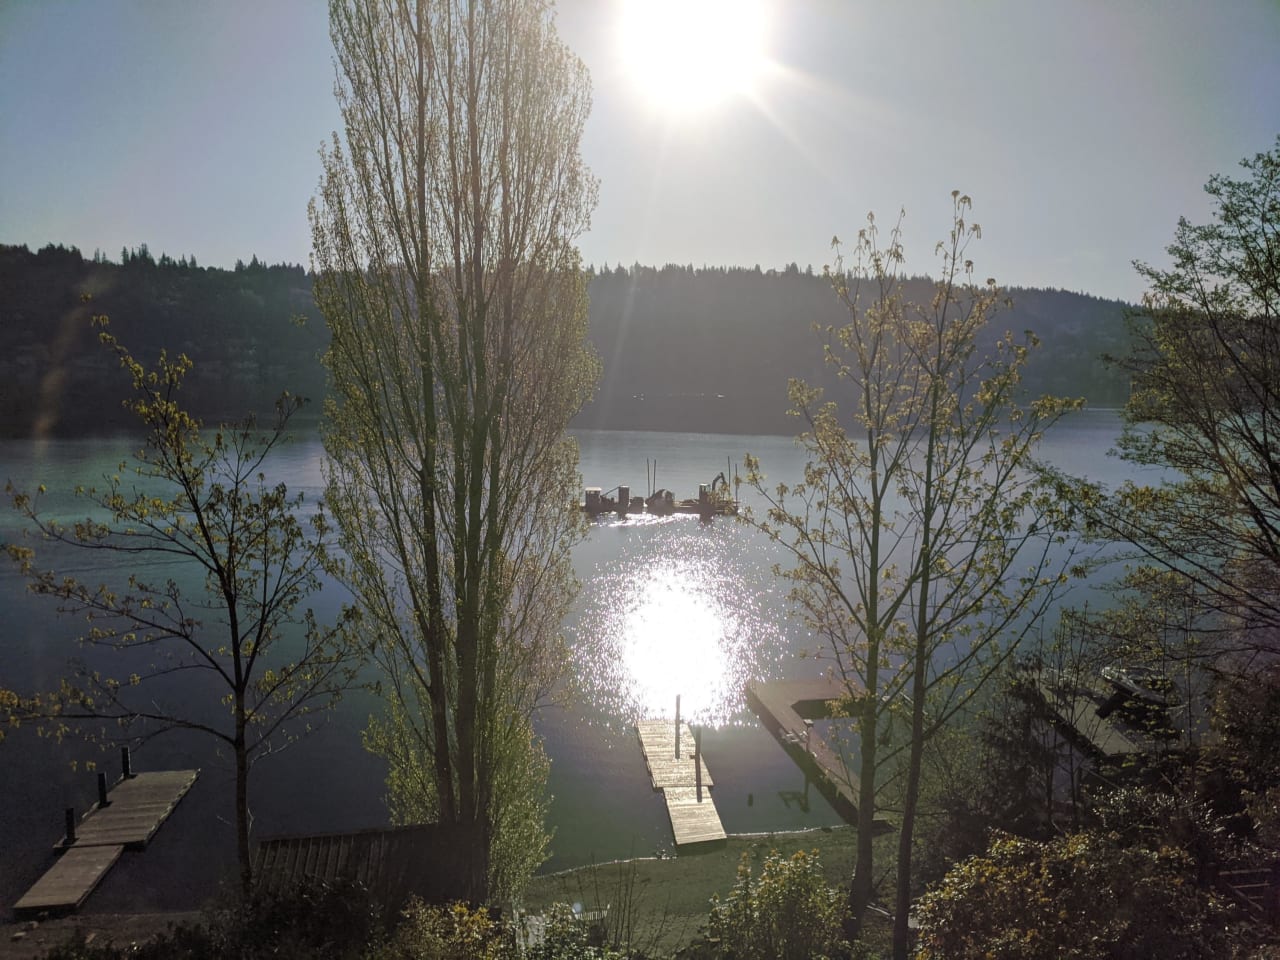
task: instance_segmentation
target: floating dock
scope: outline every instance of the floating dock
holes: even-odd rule
[[[636,727],[654,790],[662,791],[677,850],[723,844],[727,837],[710,793],[713,783],[702,756],[696,756],[695,738],[687,723],[666,719],[640,720]],[[676,741],[677,723],[680,731],[679,748]]]
[[[821,677],[813,679],[752,682],[746,688],[746,702],[774,737],[841,818],[851,825],[857,825],[859,781],[843,760],[821,736],[812,734],[812,720],[832,716],[829,703],[847,697],[845,686],[830,678]],[[894,828],[887,820],[876,818],[876,832],[886,832]]]
[[[65,913],[77,910],[125,850],[142,850],[196,780],[198,769],[141,773],[123,778],[107,793],[107,804],[97,804],[88,811],[69,837],[58,845],[59,858],[13,907],[19,917],[42,913]]]
[[[1116,694],[1108,695],[1086,684],[1071,680],[1052,670],[1046,670],[1039,673],[1028,672],[1026,676],[1051,722],[1067,737],[1099,758],[1115,758],[1143,752],[1150,746],[1132,734],[1126,732],[1110,718],[1111,709],[1119,698]]]

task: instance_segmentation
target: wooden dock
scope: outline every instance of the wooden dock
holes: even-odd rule
[[[859,780],[843,760],[821,736],[813,734],[807,721],[832,716],[828,704],[846,697],[848,691],[832,678],[821,678],[748,683],[746,691],[747,703],[774,737],[841,818],[855,826],[858,820]],[[878,817],[875,821],[877,833],[892,830],[892,824]]]
[[[1123,731],[1101,708],[1107,703],[1108,695],[1090,686],[1064,677],[1052,670],[1045,670],[1038,674],[1027,674],[1051,722],[1065,735],[1098,758],[1115,758],[1142,752],[1150,746],[1140,742],[1138,738]]]
[[[45,912],[62,913],[77,910],[124,851],[143,849],[192,785],[198,774],[197,769],[140,773],[120,780],[108,794],[109,804],[92,806],[77,827],[75,840],[58,844],[59,858],[13,907],[17,916],[24,916]]]
[[[695,768],[695,739],[687,723],[680,723],[680,757],[676,757],[676,722],[670,719],[640,720],[637,726],[642,751],[654,789],[662,792],[672,829],[677,850],[723,844],[726,840],[726,834],[710,794],[713,781],[702,757]],[[698,794],[698,774],[701,770],[701,800]]]

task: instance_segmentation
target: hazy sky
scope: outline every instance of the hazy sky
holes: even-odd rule
[[[1134,300],[1142,291],[1131,260],[1161,262],[1178,216],[1205,219],[1204,181],[1274,144],[1280,129],[1280,2],[1276,0],[1043,0],[899,2],[888,0],[764,0],[763,57],[748,90],[696,110],[698,80],[689,80],[687,104],[654,97],[659,80],[630,68],[619,39],[622,12],[619,0],[561,0],[560,33],[592,71],[595,101],[582,152],[601,183],[592,229],[580,242],[586,262],[821,267],[833,235],[852,238],[870,209],[889,220],[904,206],[909,270],[931,272],[934,243],[945,235],[952,188],[970,193],[985,238],[973,251],[978,270],[1007,284],[1053,286]],[[318,145],[338,126],[326,8],[322,0],[0,0],[0,243],[69,243],[116,258],[124,244],[229,267],[237,258],[307,263],[311,246],[305,208],[319,181]],[[736,37],[728,14],[721,14],[722,35]]]

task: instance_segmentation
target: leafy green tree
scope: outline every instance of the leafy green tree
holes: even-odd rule
[[[950,239],[940,244],[941,274],[930,303],[912,304],[901,295],[903,256],[899,223],[881,247],[873,217],[860,233],[850,268],[840,258],[829,274],[851,317],[847,326],[827,330],[826,361],[836,371],[843,392],[838,403],[799,379],[789,383],[793,409],[805,428],[798,440],[810,456],[801,483],[767,488],[760,462],[748,456],[748,480],[768,503],[764,514],[750,519],[789,552],[791,596],[810,628],[824,640],[834,673],[847,687],[858,739],[858,846],[850,893],[853,930],[873,897],[873,833],[879,789],[890,768],[900,774],[902,806],[897,863],[895,956],[906,957],[911,896],[911,861],[924,746],[994,673],[1053,597],[1065,564],[1053,556],[1054,531],[1064,523],[1055,501],[1032,473],[1032,457],[1041,435],[1071,404],[1046,398],[1024,405],[1018,384],[1034,339],[1004,334],[986,354],[976,344],[1002,299],[994,281],[974,283],[967,247],[980,228],[965,220],[971,200],[955,192]]]
[[[111,668],[132,673],[103,673],[95,663],[82,663],[56,694],[35,705],[61,721],[112,721],[129,737],[180,729],[204,733],[230,748],[235,764],[234,815],[241,880],[246,891],[251,881],[249,783],[252,764],[299,730],[313,712],[332,706],[353,680],[354,664],[335,627],[323,627],[299,607],[320,585],[328,526],[322,511],[304,519],[302,495],[290,495],[284,483],[269,484],[263,470],[301,401],[285,394],[272,427],[260,432],[252,421],[207,432],[182,408],[177,395],[192,362],[161,353],[155,368],[145,368],[105,330],[99,336],[131,377],[134,394],[125,404],[145,430],[146,444],[103,487],[76,488],[95,512],[70,525],[40,514],[39,495],[5,489],[44,542],[74,548],[88,557],[106,551],[132,567],[126,584],[96,583],[38,568],[34,549],[22,543],[7,544],[7,552],[21,567],[31,592],[56,599],[59,610],[89,622],[83,645],[120,654]],[[203,590],[186,592],[177,582],[185,572],[203,577]],[[145,574],[148,564],[160,564],[158,580]],[[172,686],[180,677],[190,684],[179,691]]]
[[[1213,205],[1210,222],[1198,225],[1181,218],[1169,248],[1170,266],[1135,265],[1150,287],[1141,307],[1130,318],[1132,350],[1115,361],[1133,384],[1119,450],[1130,463],[1163,470],[1154,482],[1128,482],[1112,493],[1085,481],[1060,477],[1062,495],[1075,503],[1087,532],[1128,545],[1137,564],[1126,580],[1141,600],[1111,619],[1109,632],[1129,659],[1155,661],[1180,683],[1187,705],[1207,700],[1203,676],[1218,675],[1212,721],[1218,735],[1190,772],[1204,779],[1223,809],[1251,809],[1260,835],[1271,835],[1272,791],[1280,784],[1267,747],[1274,735],[1273,679],[1258,666],[1274,656],[1280,616],[1280,456],[1275,438],[1280,422],[1280,137],[1271,149],[1241,162],[1243,176],[1214,175],[1205,186]]]
[[[1280,427],[1280,137],[1272,150],[1241,162],[1245,178],[1214,175],[1205,188],[1214,205],[1211,223],[1198,225],[1180,219],[1168,252],[1172,264],[1164,269],[1140,262],[1135,267],[1151,287],[1131,320],[1132,350],[1117,361],[1131,379],[1131,396],[1125,408],[1126,428],[1118,446],[1122,457],[1132,463],[1172,471],[1154,483],[1127,482],[1110,497],[1095,484],[1063,484],[1063,492],[1081,505],[1094,533],[1132,545],[1141,559],[1174,572],[1194,585],[1208,608],[1240,619],[1244,627],[1280,624],[1280,453],[1275,438]],[[1244,645],[1270,642],[1265,631],[1245,635]]]
[[[586,69],[557,38],[550,5],[538,0],[418,1],[336,0],[329,7],[346,138],[325,151],[321,193],[312,206],[316,298],[333,337],[327,359],[333,386],[325,443],[330,456],[328,493],[347,560],[345,574],[364,617],[352,642],[367,645],[380,668],[389,711],[370,728],[369,744],[390,761],[391,806],[397,818],[446,822],[468,839],[472,853],[461,896],[490,903],[518,890],[545,853],[545,761],[530,722],[564,667],[561,626],[574,590],[569,549],[585,528],[571,505],[577,497],[577,450],[564,431],[596,383],[597,365],[586,344],[585,276],[573,241],[586,226],[596,187],[578,153],[590,97]]]

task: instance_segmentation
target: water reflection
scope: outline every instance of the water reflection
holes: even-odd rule
[[[749,679],[765,675],[780,653],[781,642],[776,613],[764,612],[772,597],[766,573],[746,546],[753,534],[727,521],[701,525],[694,518],[676,517],[661,521],[599,527],[592,534],[593,541],[607,542],[612,556],[583,576],[583,596],[576,628],[575,662],[577,677],[589,700],[612,719],[630,723],[640,717],[673,716],[677,696],[681,697],[681,715],[699,723],[722,725],[741,717],[744,686]],[[624,538],[619,552],[617,537]]]

